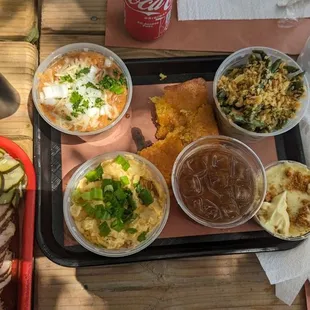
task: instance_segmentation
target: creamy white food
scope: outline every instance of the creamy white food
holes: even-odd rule
[[[296,237],[304,235],[310,231],[310,170],[303,165],[291,163],[282,163],[270,168],[266,172],[268,185],[266,199],[257,215],[260,222],[267,230],[275,234],[285,237]]]

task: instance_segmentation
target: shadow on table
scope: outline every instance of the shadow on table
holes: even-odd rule
[[[76,278],[88,294],[87,299],[88,303],[82,303],[90,309],[129,310],[155,310],[159,309],[180,310],[191,310],[196,309],[207,310],[220,309],[227,310],[231,309],[250,310],[287,310],[292,309],[276,298],[273,286],[270,285],[255,255],[237,255],[210,257],[188,259],[166,260],[102,267],[80,268],[76,269]],[[296,299],[292,307],[297,310],[306,309],[304,291]]]

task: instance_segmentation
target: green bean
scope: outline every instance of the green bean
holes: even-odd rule
[[[271,66],[270,69],[271,73],[276,73],[279,68],[280,64],[281,66],[282,61],[281,59],[277,59]]]
[[[248,61],[250,64],[255,63],[253,62],[257,62],[257,60],[258,60],[256,55],[253,53],[251,54],[250,55]]]
[[[304,86],[302,81],[298,80],[296,81],[291,82],[290,86],[288,87],[288,91],[300,91],[302,90],[303,92],[303,86]]]
[[[222,89],[217,92],[217,96],[220,101],[220,99],[224,99],[228,96],[226,96],[226,92]]]
[[[229,115],[232,110],[232,108],[231,107],[223,106],[221,108],[223,112],[227,115],[228,113]]]
[[[287,65],[283,67],[285,68],[283,69],[287,70],[288,73],[294,73],[298,71],[299,71],[299,69],[293,66]]]
[[[304,75],[305,75],[305,71],[302,72],[296,75],[291,78],[292,82],[293,80],[296,81],[294,80],[299,80],[299,82]]]
[[[261,60],[267,60],[268,58],[267,54],[262,50],[253,50],[252,52],[255,54],[259,55],[261,58]]]

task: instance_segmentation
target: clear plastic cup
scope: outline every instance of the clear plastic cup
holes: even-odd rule
[[[172,185],[174,194],[179,205],[186,214],[192,219],[198,223],[205,226],[222,229],[235,227],[245,223],[254,216],[261,206],[265,197],[266,191],[266,177],[264,168],[259,158],[252,149],[243,143],[235,139],[224,136],[209,136],[198,139],[183,149],[177,158],[174,164],[172,174]],[[233,154],[237,154],[243,158],[251,172],[254,179],[254,190],[253,192],[254,198],[252,202],[240,216],[229,221],[215,222],[208,221],[201,217],[195,214],[187,207],[185,202],[182,197],[180,190],[179,181],[182,169],[187,159],[196,153],[205,150],[216,149],[218,148],[229,153],[231,152],[229,163],[230,170],[233,164]],[[203,176],[208,176],[208,172],[210,168],[209,163]],[[234,179],[236,175],[230,175],[230,177]],[[219,210],[221,207],[219,204],[218,206]],[[223,200],[221,203],[225,203]]]
[[[79,167],[77,171],[73,175],[69,181],[64,194],[63,205],[63,211],[66,224],[70,232],[77,242],[89,251],[102,256],[113,257],[122,257],[131,255],[141,251],[150,245],[161,233],[167,222],[170,210],[170,197],[167,184],[164,178],[160,172],[152,163],[140,156],[133,153],[125,152],[112,152],[110,153],[103,154],[89,160]],[[152,231],[147,234],[147,238],[137,246],[132,248],[123,248],[115,250],[111,250],[95,245],[86,239],[79,231],[76,226],[75,222],[70,213],[71,199],[72,193],[77,186],[79,182],[89,170],[95,169],[102,161],[116,158],[118,155],[125,156],[123,157],[130,156],[135,160],[145,164],[151,172],[154,180],[156,180],[162,187],[166,196],[162,218],[159,224]]]
[[[227,70],[247,63],[248,57],[252,52],[254,50],[262,50],[274,61],[279,58],[280,58],[288,64],[298,68],[302,73],[302,68],[289,56],[277,50],[271,48],[256,46],[258,47],[251,47],[242,49],[234,53],[224,60],[216,72],[213,85],[213,95],[216,107],[215,109],[217,118],[221,133],[228,136],[238,139],[246,143],[256,142],[264,138],[282,134],[288,131],[298,124],[304,116],[309,105],[310,96],[309,93],[309,85],[306,76],[304,76],[303,80],[306,92],[304,96],[300,98],[301,106],[293,119],[289,120],[283,128],[270,133],[257,133],[249,131],[235,124],[232,120],[228,119],[226,115],[222,110],[219,102],[217,98],[217,84],[222,75],[224,75]]]
[[[69,135],[82,136],[86,136],[95,135],[103,133],[109,133],[110,129],[114,128],[121,120],[125,115],[129,108],[132,98],[133,88],[131,76],[128,69],[125,64],[120,57],[110,50],[102,46],[96,44],[88,43],[74,43],[62,47],[58,49],[53,52],[40,64],[35,73],[32,90],[32,96],[35,106],[37,110],[41,116],[49,125],[58,130],[64,133]],[[126,103],[122,112],[112,123],[105,127],[94,131],[89,132],[71,131],[63,128],[57,125],[50,120],[42,111],[40,107],[40,99],[38,91],[38,87],[40,75],[52,64],[57,60],[62,57],[66,54],[70,52],[77,52],[82,51],[86,52],[91,51],[99,53],[107,57],[111,57],[121,70],[125,77],[127,82],[128,94]]]
[[[280,239],[288,241],[300,241],[310,237],[310,232],[307,233],[303,235],[294,237],[286,237],[275,233],[267,229],[260,221],[257,215],[257,213],[254,217],[255,221],[267,232],[273,236]],[[278,161],[270,163],[270,164],[265,167],[265,170],[267,173],[268,169],[269,169],[274,167],[280,165],[287,163],[290,163],[295,165],[299,165],[305,168],[310,169],[305,165],[295,161],[285,160],[281,160],[283,161]],[[267,181],[267,187],[268,185],[268,179]]]

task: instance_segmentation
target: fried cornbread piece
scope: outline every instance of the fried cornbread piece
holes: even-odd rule
[[[165,99],[162,97],[152,97],[151,100],[155,105],[157,120],[158,128],[157,126],[156,138],[159,139],[164,139],[167,135],[168,133],[173,131],[177,127],[185,125],[186,121],[183,115],[177,110],[167,103]]]
[[[149,147],[142,150],[139,154],[140,155],[147,159],[155,165],[160,171],[163,175],[168,185],[172,184],[171,183],[171,175],[174,162],[179,153],[181,152],[184,146],[179,136],[177,131],[170,133],[168,133],[165,139],[156,141],[153,145]]]
[[[168,184],[171,185],[171,175],[174,162],[178,155],[186,145],[203,136],[214,135],[218,134],[218,130],[211,105],[207,103],[207,83],[203,78],[198,78],[179,84],[165,87],[163,97],[156,97],[150,98],[155,105],[158,125],[156,134],[156,138],[161,140],[156,142],[151,146],[138,153],[155,164],[164,176]]]
[[[211,104],[202,104],[196,111],[192,111],[188,112],[187,117],[187,123],[183,130],[181,130],[180,135],[182,142],[186,145],[196,140],[201,137],[205,136],[214,135],[218,135],[218,130],[216,121],[213,114],[213,110]]]
[[[208,91],[207,87],[207,83],[203,78],[198,78],[175,85],[164,87],[164,97],[156,97],[150,98],[155,105],[158,125],[156,136],[157,139],[163,139],[170,132],[181,126],[184,127],[185,133],[184,143],[189,143],[202,136],[209,135],[218,134],[218,131],[211,106],[207,102]]]

